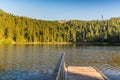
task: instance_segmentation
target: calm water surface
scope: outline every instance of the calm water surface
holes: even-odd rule
[[[6,46],[1,45],[0,48],[0,80],[49,80],[49,79],[51,76],[59,58],[62,52],[64,52],[66,53],[66,57],[65,57],[67,66],[68,65],[85,66],[94,66],[101,70],[110,80],[120,80],[120,46],[90,46],[72,45],[18,45]]]

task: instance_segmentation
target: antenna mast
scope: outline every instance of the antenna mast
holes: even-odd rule
[[[103,20],[103,15],[101,16],[102,18],[102,22]]]

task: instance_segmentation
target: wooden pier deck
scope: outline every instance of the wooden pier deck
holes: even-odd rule
[[[72,66],[68,66],[67,70],[67,74],[66,78],[68,78],[65,80],[108,80],[106,77],[97,70],[95,69],[97,68],[91,67],[86,67]]]
[[[94,67],[87,67],[73,66],[68,66],[66,67],[64,59],[65,55],[65,54],[64,52],[61,56],[59,61],[54,71],[53,75],[50,80],[109,80],[105,75],[96,68]]]

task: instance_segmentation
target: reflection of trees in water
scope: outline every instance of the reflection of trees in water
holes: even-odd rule
[[[80,50],[76,52],[75,50],[74,52],[74,49],[67,54],[66,55],[66,61],[68,65],[73,65],[88,66],[101,66],[112,65],[116,65],[114,64],[118,65],[117,68],[120,64],[120,55],[119,51],[115,51],[103,50],[92,50],[88,49],[84,50]]]
[[[111,66],[119,68],[120,66],[120,56],[116,56],[112,57],[112,58],[108,60],[108,64],[112,65]]]
[[[11,70],[15,69],[26,70],[39,70],[37,71],[45,73],[49,72],[48,73],[52,72],[52,71],[56,65],[57,63],[57,59],[59,59],[59,55],[61,54],[56,54],[59,52],[54,50],[57,50],[55,49],[56,47],[52,45],[50,46],[46,45],[42,46],[44,45],[14,45],[12,46],[5,46],[1,47],[0,45],[0,70]],[[59,46],[58,49],[59,51]]]

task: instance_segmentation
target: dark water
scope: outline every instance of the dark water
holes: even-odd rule
[[[66,57],[65,57],[67,65],[86,66],[94,66],[101,70],[110,80],[120,80],[120,46],[90,46],[72,45],[21,45],[3,46],[1,44],[0,49],[0,80],[49,80],[60,56],[62,52],[64,52],[66,53]]]

